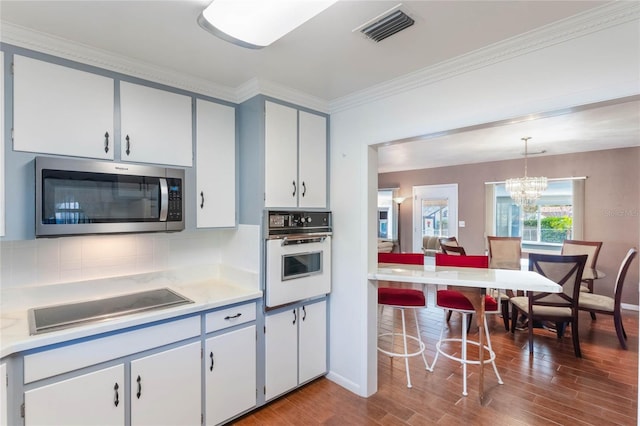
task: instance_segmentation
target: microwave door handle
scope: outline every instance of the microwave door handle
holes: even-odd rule
[[[160,213],[159,222],[166,222],[168,214],[168,186],[166,178],[159,178],[160,188]]]

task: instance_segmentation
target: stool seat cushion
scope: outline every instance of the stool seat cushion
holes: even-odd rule
[[[424,293],[422,291],[414,289],[382,287],[384,288],[378,288],[378,304],[397,306],[425,306],[426,304]]]
[[[436,302],[437,306],[450,309],[463,310],[475,310],[468,298],[458,291],[450,290],[437,290]],[[485,311],[497,311],[497,301],[492,297],[486,294],[485,299]]]

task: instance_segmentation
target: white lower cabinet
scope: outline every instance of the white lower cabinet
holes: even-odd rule
[[[207,426],[221,424],[257,406],[257,367],[256,302],[233,306],[161,324],[26,354],[22,358],[23,369],[14,367],[20,364],[0,363],[0,383],[8,384],[7,373],[17,375],[20,382],[16,392],[24,397],[12,399],[4,387],[0,393],[0,426],[13,423],[23,415],[25,426],[61,425],[70,426],[112,425],[151,426],[201,425],[205,417]]]
[[[131,362],[131,424],[136,426],[141,425],[197,425],[201,423],[201,346],[200,341],[141,358]]]
[[[326,372],[326,300],[315,303],[308,304],[265,317],[265,400],[269,400],[282,394]]]
[[[326,340],[327,342],[327,333],[326,326],[327,322],[326,311],[326,302],[324,302],[306,305],[300,308],[301,314],[301,320],[299,324],[298,335],[298,340],[299,364],[298,368],[299,382],[301,384],[325,373],[327,369],[326,355],[327,351]]]
[[[207,339],[205,345],[205,385],[206,425],[217,425],[255,406],[256,402],[256,326],[252,325],[244,328],[229,332]]]
[[[87,426],[94,425],[125,425],[125,413],[124,364],[115,366],[31,390],[25,392],[25,425],[69,425]]]

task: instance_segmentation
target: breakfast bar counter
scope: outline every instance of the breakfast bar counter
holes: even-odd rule
[[[370,281],[388,281],[429,285],[444,285],[465,295],[470,301],[474,308],[479,331],[479,388],[480,402],[484,401],[484,345],[483,340],[486,335],[483,324],[485,296],[487,289],[514,290],[531,291],[557,293],[562,291],[562,287],[556,283],[541,275],[530,271],[459,267],[445,267],[429,265],[386,264],[381,262],[376,270],[368,275]]]

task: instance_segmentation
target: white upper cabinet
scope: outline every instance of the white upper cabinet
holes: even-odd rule
[[[14,55],[14,101],[13,148],[17,151],[23,151],[105,159],[114,159],[113,141],[114,119],[114,80],[106,77],[21,56]]]
[[[265,207],[291,207],[322,208],[326,207],[326,151],[327,141],[325,117],[271,102],[265,101]]]
[[[326,205],[326,193],[327,171],[326,148],[327,143],[326,124],[326,117],[301,111],[299,113],[299,179],[300,183],[299,206],[307,208],[324,208]]]
[[[234,227],[236,223],[236,150],[235,115],[235,108],[199,99],[196,102],[196,137],[197,157],[196,161],[197,201],[196,212],[198,228],[215,227]]]
[[[149,87],[126,82],[120,82],[121,124],[121,160],[126,161],[183,166],[192,166],[193,149],[192,138],[192,116],[191,97]]]
[[[266,101],[265,109],[265,207],[293,207],[297,206],[298,185],[297,172],[297,110],[278,104]]]

